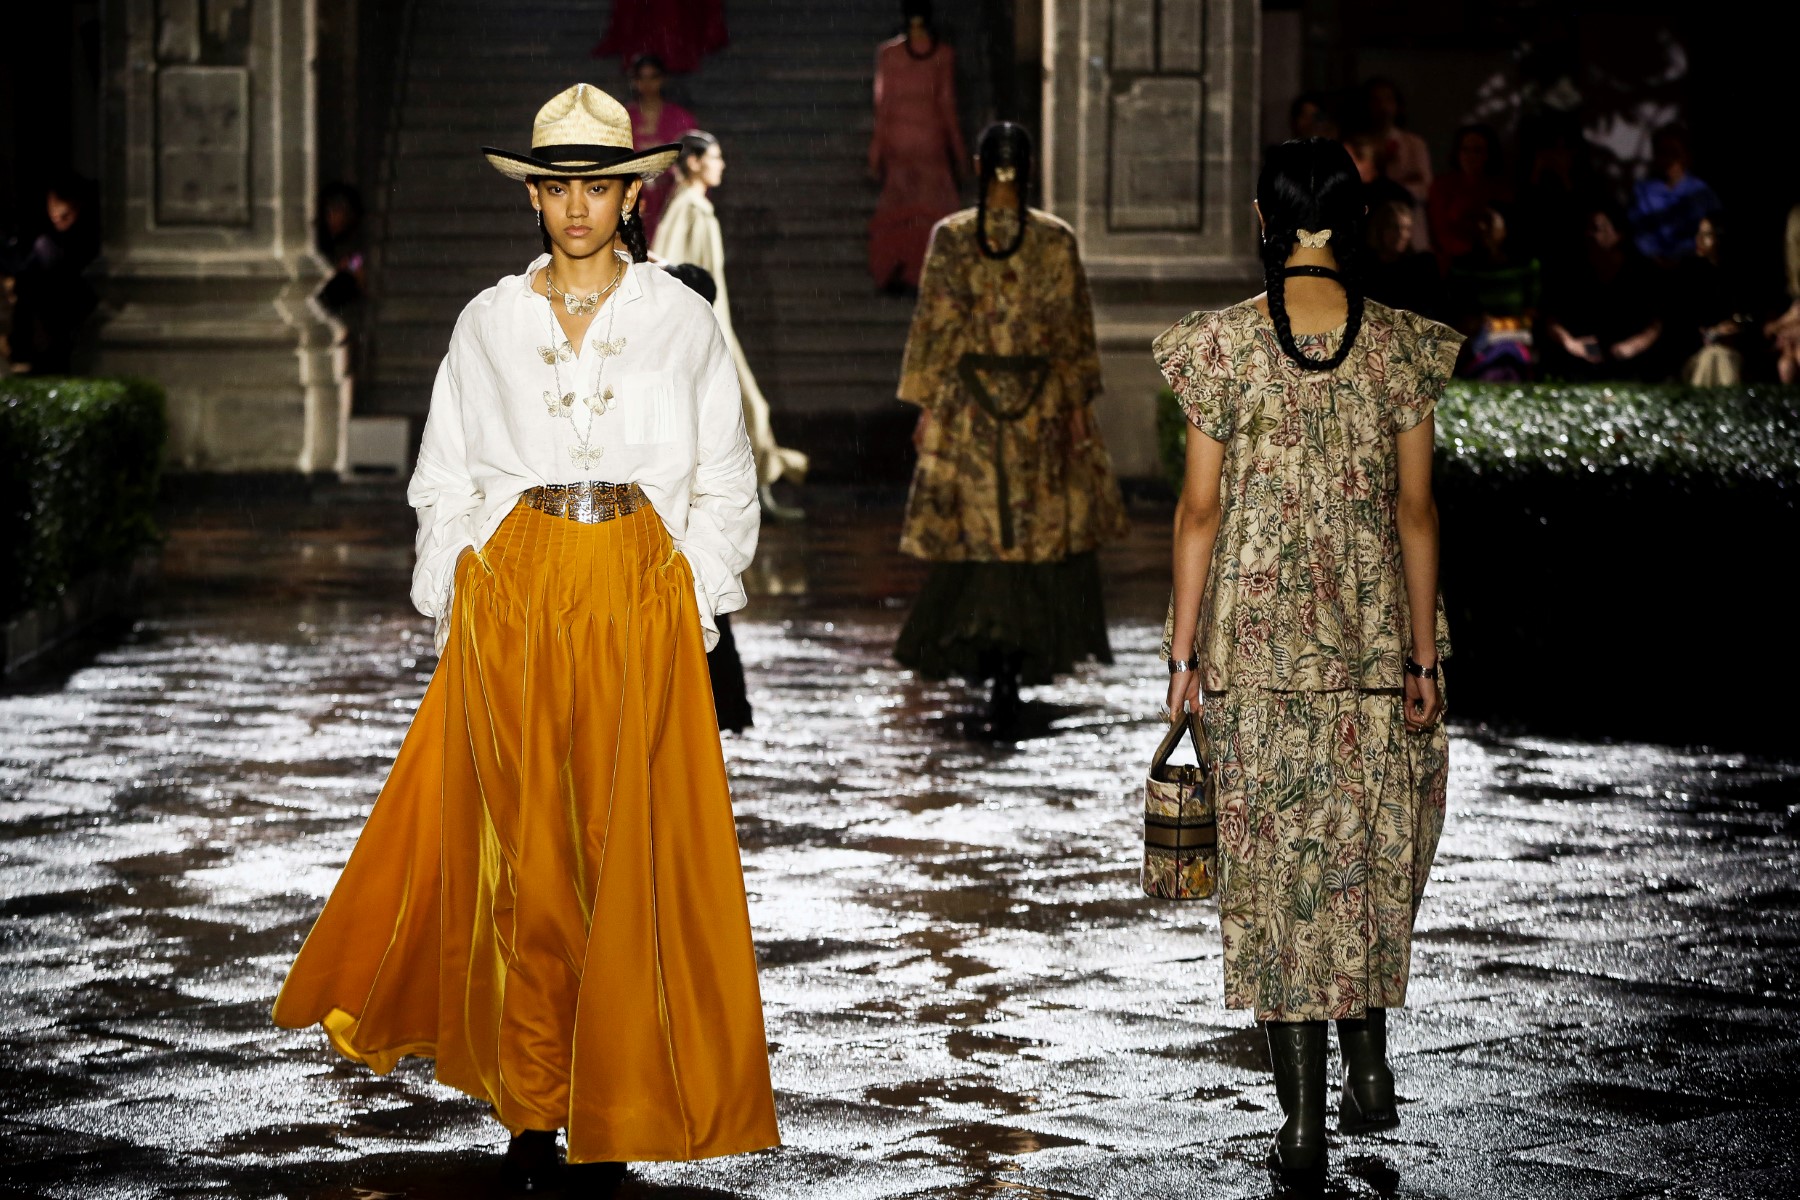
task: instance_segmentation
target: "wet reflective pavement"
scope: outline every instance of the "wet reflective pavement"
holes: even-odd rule
[[[909,679],[886,655],[920,570],[891,552],[898,512],[816,492],[807,525],[769,528],[738,631],[758,724],[728,740],[786,1146],[735,1160],[637,1167],[624,1198],[1239,1198],[1272,1194],[1260,1164],[1276,1108],[1260,1037],[1244,1015],[1222,1009],[1217,924],[1209,906],[1153,903],[1136,889],[1140,777],[1156,736],[1166,513],[1140,512],[1132,541],[1106,557],[1118,663],[1029,693],[1028,738],[1004,748],[968,741],[959,729],[974,696]],[[335,1058],[317,1031],[281,1032],[266,1021],[271,996],[354,840],[431,668],[429,627],[406,606],[411,521],[395,490],[374,488],[299,502],[190,507],[170,518],[164,588],[133,632],[73,669],[0,697],[0,1196],[454,1198],[490,1195],[502,1129],[414,1060],[384,1079]],[[1335,1140],[1328,1195],[1410,1197],[1789,1197],[1800,1169],[1800,1009],[1795,998],[1800,930],[1800,766],[1638,745],[1589,744],[1457,726],[1449,825],[1421,922],[1411,1006],[1391,1021],[1404,1124],[1384,1137]]]

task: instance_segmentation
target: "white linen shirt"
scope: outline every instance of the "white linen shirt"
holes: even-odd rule
[[[735,366],[712,310],[700,296],[656,267],[633,263],[588,330],[578,356],[553,368],[539,350],[566,342],[546,299],[530,289],[531,279],[550,259],[542,254],[521,274],[506,277],[474,298],[461,314],[438,372],[408,500],[420,518],[411,597],[419,611],[438,620],[440,650],[452,607],[455,566],[464,547],[482,547],[525,491],[535,486],[593,481],[639,484],[691,568],[707,650],[719,639],[715,615],[740,609],[747,602],[740,577],[754,555],[760,524],[755,467],[743,420]],[[604,362],[604,383],[616,396],[611,411],[593,414],[590,445],[605,448],[599,466],[578,468],[569,456],[590,414],[585,399],[598,393],[603,360],[595,343],[625,339],[624,351]],[[550,416],[544,395],[558,393],[557,370],[562,391],[576,394],[571,419]]]

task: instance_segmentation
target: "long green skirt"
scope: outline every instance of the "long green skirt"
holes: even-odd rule
[[[1021,683],[1044,684],[1090,657],[1106,664],[1112,661],[1105,620],[1097,554],[1088,551],[1049,563],[952,562],[934,564],[899,636],[893,655],[901,664],[932,680],[956,677],[977,682],[992,675],[996,664],[1010,657],[1017,662]]]

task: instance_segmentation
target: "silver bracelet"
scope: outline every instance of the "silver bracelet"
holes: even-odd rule
[[[1168,668],[1171,675],[1184,672],[1194,671],[1198,670],[1198,660],[1196,656],[1187,660],[1179,660],[1171,658],[1168,663]]]

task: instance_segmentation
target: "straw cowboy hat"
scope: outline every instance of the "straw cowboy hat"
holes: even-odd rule
[[[678,155],[679,143],[634,150],[631,123],[626,109],[604,91],[587,84],[576,84],[554,97],[540,109],[534,121],[531,153],[520,153],[482,146],[485,157],[498,171],[512,179],[524,181],[534,176],[557,178],[583,178],[605,176],[629,176],[654,177],[669,167]]]

